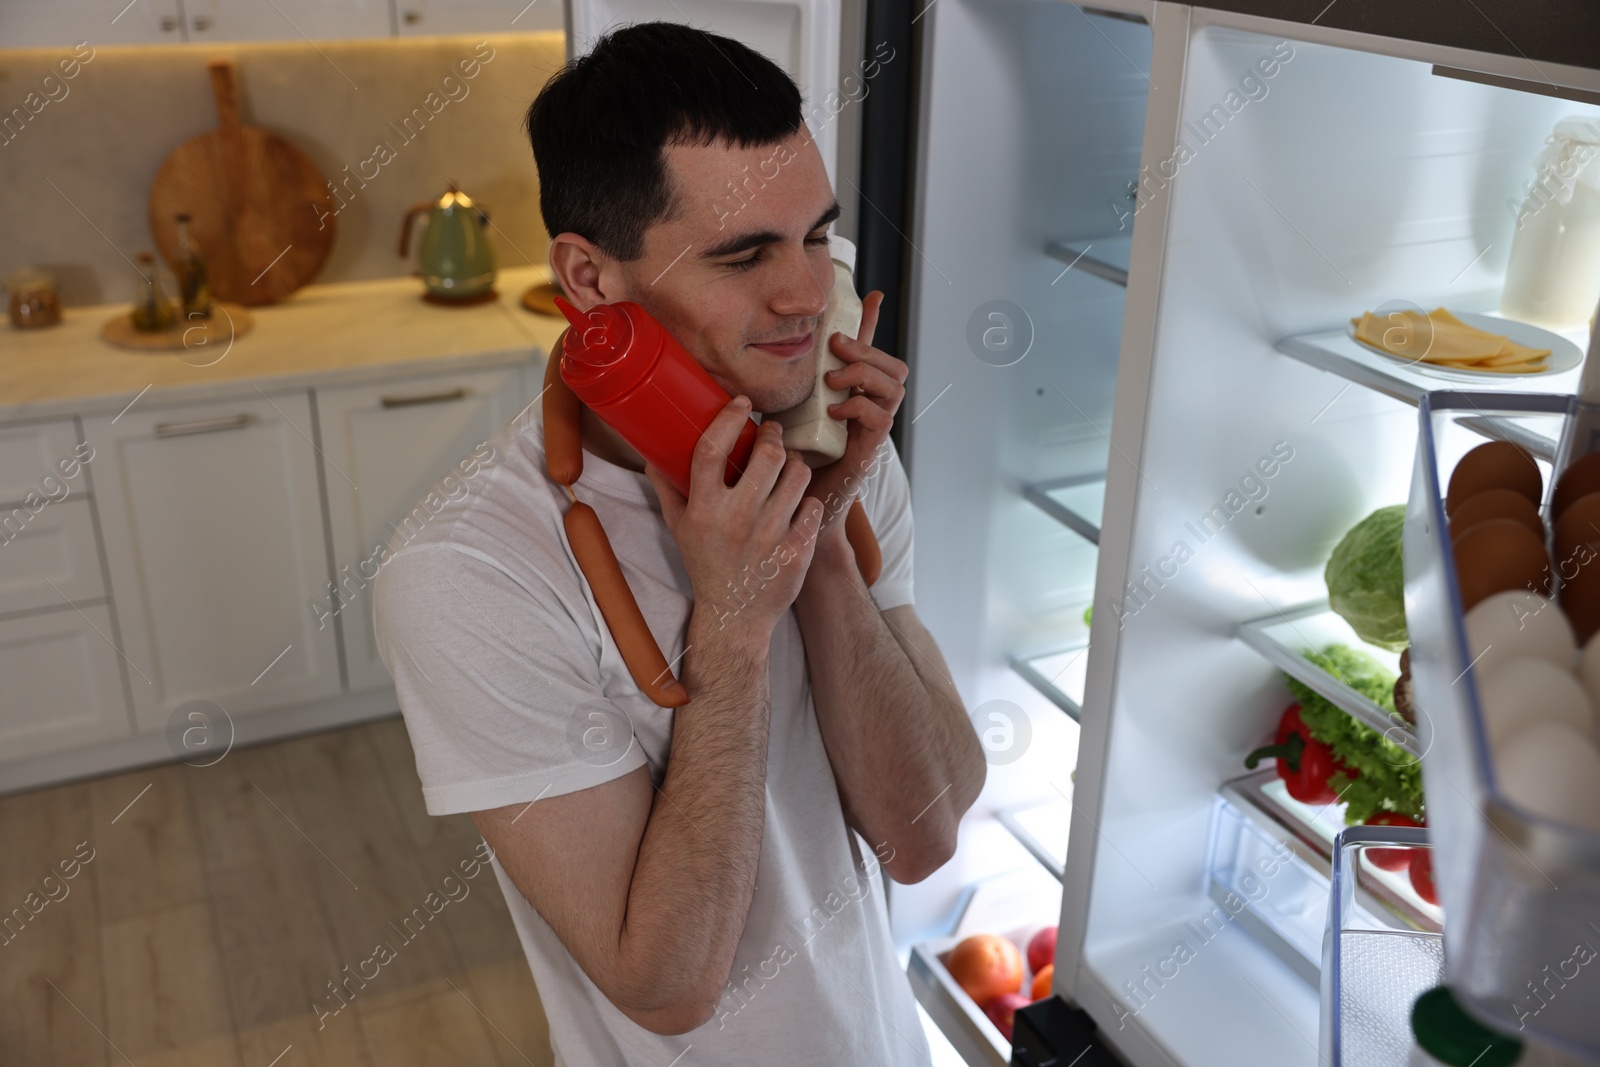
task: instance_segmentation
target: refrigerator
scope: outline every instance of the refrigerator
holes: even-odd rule
[[[886,885],[894,933],[919,1002],[965,1063],[1202,1067],[1328,1064],[1329,929],[1375,910],[1449,946],[1451,923],[1398,881],[1351,890],[1356,841],[1336,849],[1342,808],[1297,804],[1269,766],[1248,772],[1244,755],[1269,740],[1289,700],[1288,675],[1395,741],[1428,772],[1431,741],[1310,663],[1303,653],[1358,639],[1328,607],[1323,567],[1342,534],[1377,507],[1410,502],[1428,394],[1465,387],[1366,352],[1346,335],[1352,316],[1397,307],[1495,312],[1517,219],[1547,134],[1566,115],[1600,121],[1600,13],[1576,2],[1240,0],[1197,6],[1140,0],[672,0],[569,0],[570,49],[619,20],[663,17],[723,32],[760,48],[798,79],[810,114],[832,91],[847,102],[817,138],[844,211],[835,231],[858,242],[857,288],[888,293],[876,343],[912,366],[894,436],[910,476],[916,529],[916,607],[945,654],[989,761],[986,789],[963,821],[956,857],[923,883]],[[942,958],[964,935],[992,932],[1022,943],[1043,926],[1058,927],[1047,1011],[1026,1010],[1033,1037],[1054,1026],[1078,1053],[1018,1052],[953,980]],[[1572,394],[1575,370],[1508,383],[1512,391]],[[1439,866],[1441,900],[1465,900],[1475,873]],[[1392,1025],[1410,1005],[1396,995],[1380,1005]],[[894,53],[863,80],[862,62]]]
[[[939,958],[960,936],[983,931],[1022,940],[1042,923],[1059,925],[1052,988],[1101,1047],[1138,1067],[1327,1064],[1324,953],[1340,807],[1298,805],[1268,769],[1247,772],[1244,755],[1272,738],[1295,677],[1420,760],[1431,790],[1454,786],[1430,740],[1309,662],[1303,653],[1359,640],[1328,606],[1323,566],[1344,532],[1377,508],[1416,501],[1420,405],[1439,390],[1481,390],[1367,352],[1346,335],[1351,317],[1396,306],[1495,313],[1517,220],[1548,133],[1566,115],[1600,121],[1600,40],[1594,12],[1557,4],[1535,13],[1506,4],[1000,3],[939,0],[920,16],[918,119],[908,251],[906,448],[917,528],[917,608],[943,647],[991,760],[986,788],[964,825],[956,859],[924,884],[892,887],[897,934],[912,944],[910,968],[919,997],[970,1063],[1008,1063],[1010,1047],[952,983]],[[1374,891],[1420,935],[1451,938],[1453,903],[1468,901],[1480,869],[1439,863],[1440,910],[1396,880]],[[1571,395],[1579,369],[1493,385],[1493,389]],[[1569,1003],[1600,1003],[1600,978],[1564,991]],[[1382,1007],[1403,1025],[1411,1003],[1396,993]],[[1582,350],[1586,327],[1562,335]],[[1395,656],[1367,648],[1392,671]]]

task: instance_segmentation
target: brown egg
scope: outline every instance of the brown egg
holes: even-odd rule
[[[1497,592],[1526,589],[1548,596],[1550,588],[1550,570],[1548,554],[1541,539],[1516,520],[1502,518],[1480,521],[1452,542],[1463,612],[1469,611],[1480,601]]]
[[[1523,495],[1537,508],[1542,499],[1543,479],[1535,460],[1527,450],[1509,442],[1492,441],[1471,449],[1457,464],[1450,477],[1446,497],[1446,514],[1453,516],[1458,506],[1478,493],[1491,489],[1509,489]]]
[[[1580,647],[1587,643],[1590,637],[1600,630],[1600,538],[1577,547],[1564,574],[1560,598],[1561,606],[1571,624]]]
[[[1552,521],[1559,520],[1568,508],[1581,498],[1600,490],[1600,453],[1591,453],[1573,462],[1559,476],[1552,496],[1551,515]]]
[[[1453,542],[1469,528],[1479,522],[1495,518],[1507,518],[1521,523],[1543,540],[1545,536],[1545,527],[1536,507],[1522,494],[1510,489],[1489,489],[1478,493],[1458,504],[1449,517],[1449,528]],[[1594,535],[1600,538],[1600,531]]]
[[[1577,547],[1588,542],[1600,540],[1600,492],[1593,492],[1568,504],[1561,517],[1554,523],[1554,542],[1555,560],[1561,573],[1568,573],[1560,565],[1575,553]]]

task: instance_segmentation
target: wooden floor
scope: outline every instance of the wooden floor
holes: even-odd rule
[[[478,857],[479,838],[467,816],[426,816],[403,723],[397,719],[232,752],[210,768],[177,764],[0,799],[0,920],[0,1023],[0,1064],[19,1067],[191,1067],[550,1067],[547,1022],[492,869],[466,881],[459,864]],[[341,979],[354,994],[346,1005],[329,988]],[[400,928],[417,907],[432,918]]]

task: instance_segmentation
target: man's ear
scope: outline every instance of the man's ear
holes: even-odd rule
[[[602,303],[608,303],[620,298],[616,291],[620,285],[616,265],[590,241],[578,234],[566,232],[552,238],[549,251],[549,261],[557,281],[570,301],[579,308],[587,308]]]

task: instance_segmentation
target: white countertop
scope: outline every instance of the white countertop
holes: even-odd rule
[[[497,282],[498,300],[470,307],[439,307],[422,301],[422,281],[409,277],[305,287],[280,304],[252,308],[254,329],[237,339],[219,360],[213,347],[203,355],[137,351],[112,346],[99,335],[104,321],[129,309],[125,304],[66,308],[60,326],[23,331],[0,322],[0,421],[119,410],[146,389],[166,400],[201,400],[234,393],[253,384],[274,390],[333,385],[543,359],[566,323],[561,319],[529,312],[519,302],[527,286],[550,277],[546,267],[501,269]]]

